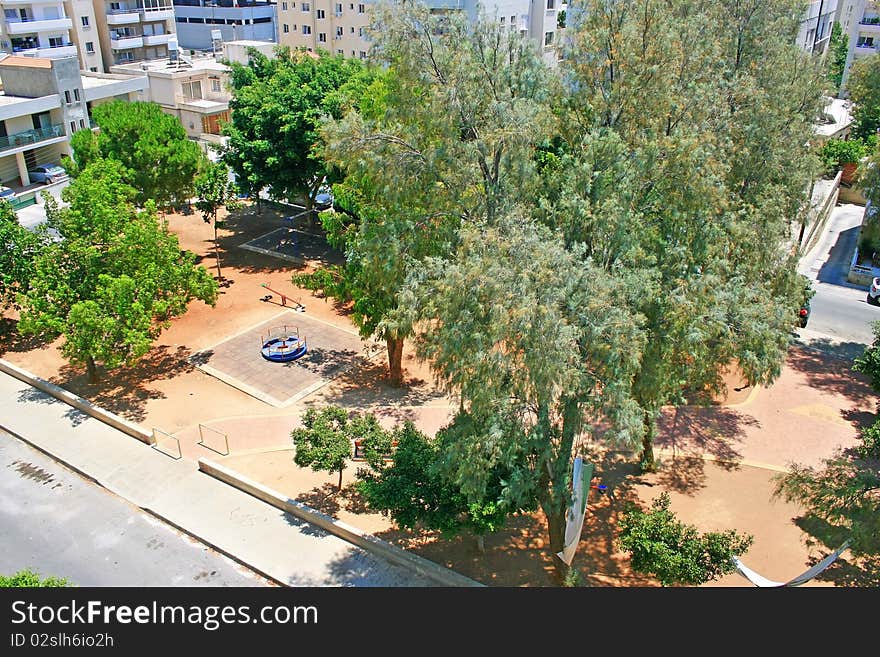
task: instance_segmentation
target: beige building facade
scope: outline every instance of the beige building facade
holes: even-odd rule
[[[168,56],[168,44],[176,29],[174,8],[171,0],[93,0],[94,9],[100,41],[104,70],[109,71],[116,65],[164,58]]]

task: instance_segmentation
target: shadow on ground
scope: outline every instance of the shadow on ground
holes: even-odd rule
[[[877,395],[871,387],[868,378],[853,370],[851,361],[811,349],[793,349],[789,351],[787,365],[806,376],[810,388],[842,396],[862,407],[870,400],[876,405]],[[860,345],[860,352],[865,348]]]

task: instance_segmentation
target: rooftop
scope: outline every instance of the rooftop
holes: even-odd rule
[[[851,103],[847,100],[835,98],[827,99],[829,101],[824,110],[826,117],[826,122],[816,126],[816,133],[823,136],[828,137],[836,135],[847,127],[852,123],[852,118],[850,114]]]
[[[128,64],[114,65],[110,70],[132,74],[161,74],[172,76],[179,73],[183,74],[201,71],[211,71],[221,73],[229,72],[229,67],[217,61],[211,54],[207,56],[197,56],[189,57],[176,63],[172,62],[167,58],[158,59]]]
[[[27,67],[34,68],[51,69],[52,65],[52,60],[47,58],[28,57],[22,56],[11,55],[0,59],[0,66],[4,66]]]

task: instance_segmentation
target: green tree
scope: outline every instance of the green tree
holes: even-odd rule
[[[237,189],[230,176],[230,170],[225,164],[211,163],[205,169],[196,179],[194,189],[197,198],[195,205],[202,215],[204,221],[213,225],[214,235],[214,245],[218,275],[218,281],[223,281],[220,260],[218,230],[224,223],[218,220],[218,212],[222,207],[228,212],[234,212],[239,206],[237,199]]]
[[[293,430],[291,435],[295,448],[294,462],[298,465],[304,467],[310,466],[315,471],[339,472],[338,491],[342,491],[342,477],[348,460],[351,456],[352,446],[348,412],[338,406],[327,406],[318,411],[310,407],[302,417],[303,426]]]
[[[51,576],[41,580],[39,574],[29,569],[24,569],[10,576],[6,576],[0,575],[0,588],[26,587],[28,588],[61,587],[67,587],[72,586],[68,580]]]
[[[753,536],[740,534],[732,530],[700,534],[696,527],[680,522],[670,508],[669,493],[663,492],[652,504],[650,511],[646,512],[633,504],[628,505],[620,521],[619,543],[622,549],[630,554],[633,570],[654,576],[665,586],[676,584],[699,585],[736,570],[731,557],[744,555],[753,542]]]
[[[874,334],[874,340],[872,344],[864,349],[862,354],[854,359],[853,364],[853,370],[864,374],[869,378],[872,388],[876,391],[880,392],[880,321],[872,322],[872,330]]]
[[[557,15],[557,28],[562,29],[566,28],[566,10],[560,10]]]
[[[845,140],[833,138],[826,141],[822,146],[820,156],[825,167],[826,173],[833,175],[847,163],[859,163],[863,157],[867,154],[867,148],[865,143],[860,140]]]
[[[17,296],[26,292],[33,274],[33,261],[36,254],[49,239],[43,231],[33,232],[19,225],[16,213],[6,201],[0,201],[0,311],[16,304]]]
[[[97,361],[109,369],[135,362],[149,351],[152,343],[171,318],[183,314],[191,300],[198,299],[212,305],[216,302],[217,285],[204,268],[195,265],[195,254],[181,250],[177,238],[159,223],[153,204],[140,211],[131,203],[136,192],[122,181],[122,174],[116,162],[102,159],[85,167],[61,196],[70,206],[62,208],[47,198],[48,225],[62,238],[41,248],[34,259],[30,287],[19,298],[22,307],[19,330],[49,339],[65,336],[61,351],[74,364],[85,364],[90,382],[97,382]]]
[[[644,292],[633,297],[634,311],[644,317],[647,339],[632,390],[644,413],[642,464],[646,471],[655,468],[652,447],[660,407],[698,396],[705,398],[722,387],[722,370],[735,359],[751,383],[771,381],[778,374],[786,352],[793,313],[802,299],[795,272],[796,259],[787,250],[793,226],[806,218],[808,183],[814,178],[817,162],[803,145],[812,137],[812,123],[820,105],[822,85],[819,65],[794,45],[801,12],[788,0],[700,3],[690,0],[639,5],[597,0],[588,2],[568,30],[573,48],[564,62],[573,83],[555,154],[561,163],[546,168],[543,198],[537,205],[541,219],[562,229],[568,244],[584,243],[589,257],[610,271],[628,270]]]
[[[855,60],[852,64],[847,82],[847,86],[853,105],[852,113],[853,123],[851,134],[855,139],[866,139],[877,134],[880,124],[880,56],[876,55]]]
[[[206,160],[199,146],[188,138],[183,127],[177,118],[162,111],[159,105],[149,102],[130,102],[114,101],[93,107],[92,115],[100,129],[97,133],[86,130],[76,132],[71,139],[75,165],[72,172],[73,176],[98,158],[111,159],[122,168],[122,180],[136,190],[134,201],[138,207],[143,207],[152,199],[160,209],[188,200],[192,196],[194,180]]]
[[[441,462],[443,450],[443,434],[432,440],[418,430],[408,421],[396,428],[391,437],[395,446],[392,465],[374,460],[370,471],[359,471],[358,489],[364,496],[369,507],[393,518],[399,526],[411,529],[423,528],[440,531],[445,538],[468,530],[477,537],[479,548],[483,551],[483,538],[486,533],[495,531],[503,525],[507,512],[499,501],[501,482],[496,476],[493,490],[489,490],[486,501],[474,502],[461,492],[460,488],[444,474]]]
[[[343,100],[337,92],[348,80],[362,72],[363,66],[359,60],[333,56],[323,51],[316,55],[307,51],[279,48],[275,57],[271,59],[257,52],[252,52],[249,64],[232,63],[232,80],[231,121],[222,128],[229,139],[223,158],[234,172],[242,187],[255,196],[265,187],[275,199],[290,199],[303,196],[307,209],[311,210],[320,185],[329,172],[327,165],[316,149],[320,120],[326,115],[340,117],[343,111]]]
[[[827,73],[829,81],[836,95],[839,90],[842,83],[842,79],[848,53],[848,35],[844,35],[840,24],[836,21],[833,22],[829,45],[829,51],[827,57]]]

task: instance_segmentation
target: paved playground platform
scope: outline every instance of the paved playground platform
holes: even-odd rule
[[[285,311],[214,346],[196,353],[189,359],[195,366],[214,377],[274,407],[286,407],[320,387],[368,356],[367,346],[356,332],[338,327],[299,312]],[[284,326],[297,328],[299,335],[308,341],[308,353],[295,361],[281,363],[268,361],[261,356],[262,339],[272,330]]]

